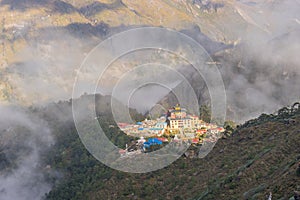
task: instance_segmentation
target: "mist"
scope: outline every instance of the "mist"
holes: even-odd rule
[[[299,58],[298,54],[300,47],[299,30],[299,1],[250,1],[238,1],[234,6],[236,13],[249,24],[241,30],[239,26],[231,22],[227,25],[235,35],[238,42],[230,49],[225,49],[215,41],[210,41],[206,36],[204,42],[213,59],[220,62],[219,68],[225,84],[228,101],[228,118],[240,122],[257,116],[264,112],[270,113],[283,106],[289,105],[299,100]],[[18,55],[18,61],[7,68],[6,78],[13,89],[9,100],[24,105],[43,104],[55,101],[71,99],[73,84],[83,60],[92,48],[104,39],[103,37],[88,37],[84,35],[77,37],[65,30],[53,29],[51,33],[41,35],[28,43],[28,47]],[[171,66],[183,73],[187,72],[198,98],[200,104],[209,104],[209,94],[202,79],[187,70],[185,63],[177,63]],[[103,86],[98,88],[98,93],[109,94],[112,86],[126,71],[132,68],[132,64],[125,63],[121,60],[115,64],[107,74]],[[151,92],[151,98],[138,98],[136,94],[131,106],[142,112],[148,109],[164,96],[166,92]],[[82,85],[82,92],[93,93],[87,89],[95,83],[89,82],[97,70],[97,65],[89,71],[79,72],[86,77],[85,85]],[[203,34],[200,29],[182,31],[192,37],[200,43]],[[163,58],[169,61],[163,64],[170,64],[174,59],[162,56],[159,62],[163,62]],[[151,101],[147,106],[133,102],[142,102],[146,100]],[[118,31],[122,31],[129,27],[122,26],[123,30],[119,26]],[[136,56],[140,61],[150,61]],[[111,31],[106,37],[115,33]],[[145,38],[136,38],[140,41]]]
[[[54,143],[50,130],[44,121],[33,116],[26,110],[20,107],[5,105],[0,105],[0,137],[1,161],[0,190],[0,199],[7,200],[22,200],[26,199],[39,200],[43,198],[45,194],[50,191],[51,185],[46,181],[45,172],[46,171],[45,166],[42,166],[40,160],[40,154],[48,148]]]
[[[2,72],[1,76],[11,88],[6,104],[0,104],[0,148],[1,152],[0,199],[9,200],[21,200],[25,199],[36,200],[42,199],[46,193],[50,191],[52,186],[48,183],[45,173],[49,169],[41,163],[41,154],[55,142],[51,133],[51,129],[45,121],[29,112],[25,106],[47,105],[48,103],[63,100],[69,100],[72,96],[73,85],[84,59],[94,47],[105,38],[97,34],[87,37],[83,35],[76,37],[68,31],[50,27],[46,31],[40,32],[38,37],[26,41],[26,48],[18,53],[14,63],[10,63]],[[227,96],[227,119],[242,123],[263,113],[273,113],[278,109],[300,100],[300,36],[300,7],[299,0],[273,1],[251,1],[252,9],[245,7],[250,1],[244,0],[235,5],[236,12],[249,24],[245,27],[241,27],[233,22],[228,23],[227,28],[233,32],[235,41],[228,44],[232,48],[228,48],[220,41],[213,41],[209,35],[205,36],[195,22],[196,29],[181,31],[204,45],[214,61],[219,62],[218,67],[223,78]],[[202,77],[198,76],[188,65],[186,61],[179,61],[170,55],[166,56],[162,50],[140,54],[138,52],[129,59],[128,57],[112,64],[111,68],[105,72],[105,78],[101,80],[102,86],[95,91],[105,95],[111,93],[113,86],[125,72],[144,62],[150,62],[154,60],[178,70],[190,83],[196,92],[199,104],[210,104],[210,96]],[[119,100],[142,113],[149,111],[162,100],[168,101],[169,90],[158,86],[152,86],[138,89],[130,101],[122,99],[122,93],[119,93]],[[88,71],[80,71],[81,76],[86,79],[85,84],[82,85],[81,92],[90,94],[95,92],[87,89],[96,84],[91,82],[97,71],[97,64]],[[58,108],[55,115],[58,120],[71,122],[71,109],[67,116]],[[172,80],[167,86],[174,89],[178,82]],[[118,27],[118,32],[131,27]],[[105,26],[105,30],[114,28]],[[126,85],[121,89],[126,91]],[[146,38],[137,38],[138,41]],[[98,31],[97,27],[92,31]]]
[[[229,118],[236,120],[235,121],[242,122],[258,116],[262,113],[273,113],[281,107],[290,105],[299,100],[300,96],[299,88],[300,82],[300,60],[298,54],[300,47],[300,27],[296,20],[300,18],[300,8],[299,1],[286,1],[281,1],[257,2],[256,12],[244,10],[253,21],[257,22],[256,26],[252,24],[240,34],[240,42],[235,49],[224,53],[222,56],[216,55],[217,59],[222,63],[221,70],[225,84],[227,94],[229,111]],[[261,27],[265,27],[263,31]]]

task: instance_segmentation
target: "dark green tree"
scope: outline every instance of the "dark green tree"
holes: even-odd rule
[[[199,109],[200,115],[200,119],[204,121],[209,123],[211,120],[211,110],[209,106],[205,105],[201,105]]]
[[[224,122],[224,126],[223,126],[225,130],[225,134],[227,135],[231,135],[236,128],[236,126],[235,122],[234,122],[230,120]]]

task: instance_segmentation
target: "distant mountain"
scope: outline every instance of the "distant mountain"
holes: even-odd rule
[[[297,68],[299,61],[295,53],[299,48],[297,34],[292,34],[299,32],[299,1],[255,0],[154,0],[147,1],[127,0],[87,0],[83,1],[63,0],[22,1],[12,0],[0,0],[0,11],[1,15],[0,34],[0,100],[8,102],[15,102],[28,105],[37,103],[54,101],[70,98],[74,79],[80,65],[85,57],[95,45],[112,35],[132,28],[148,26],[154,26],[170,28],[180,31],[199,42],[219,65],[229,97],[228,103],[232,114],[231,118],[241,118],[242,113],[250,113],[251,117],[256,116],[261,110],[269,112],[282,106],[293,102],[297,98],[295,89],[285,98],[288,88],[299,83]],[[243,86],[243,91],[253,92],[265,100],[259,105],[251,105],[251,109],[245,111],[245,102],[252,101],[250,95],[241,91],[238,87],[232,84]],[[111,75],[115,80],[122,75],[122,63],[118,63],[118,69]],[[202,83],[194,83],[197,87],[196,92],[200,99],[200,90],[204,87]],[[263,81],[265,74],[261,76],[261,71],[271,76],[269,80]],[[231,98],[232,94],[238,94],[238,98]],[[277,70],[272,70],[272,66],[276,66]],[[207,98],[202,98],[203,101],[208,102]]]
[[[295,190],[300,191],[300,148],[300,124],[299,103],[292,107],[283,107],[299,100],[300,71],[299,66],[299,44],[300,0],[100,0],[0,0],[0,199],[43,199],[46,193],[46,199],[217,199],[225,200],[240,199],[267,199],[271,191],[274,199],[291,199]],[[77,134],[72,115],[72,103],[80,102],[87,108],[96,110],[99,121],[107,131],[107,135],[112,142],[122,148],[133,140],[118,129],[112,116],[110,96],[84,94],[77,99],[71,99],[74,81],[83,60],[94,47],[102,41],[115,34],[132,28],[149,26],[162,27],[174,29],[191,37],[205,48],[220,71],[226,88],[227,118],[243,123],[230,136],[226,135],[220,139],[208,156],[203,159],[197,158],[198,148],[192,146],[187,153],[171,165],[158,171],[145,174],[128,174],[114,170],[98,162],[85,148]],[[187,79],[195,91],[200,104],[210,104],[210,94],[204,81],[187,62],[180,62],[175,58],[167,57],[164,53],[155,51],[144,57],[137,54],[133,63],[125,59],[114,64],[103,82],[109,86],[114,83],[127,71],[144,60],[161,62],[165,59]],[[173,95],[167,95],[160,102],[165,108],[178,101]],[[134,109],[130,109],[131,116],[137,120],[145,118]],[[158,115],[161,111],[159,105],[148,114]],[[128,108],[116,100],[120,112]],[[92,100],[96,100],[96,108],[87,104]],[[282,107],[276,114],[270,114]],[[92,73],[87,71],[86,78]]]

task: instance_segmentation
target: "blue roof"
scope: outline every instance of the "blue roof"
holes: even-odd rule
[[[155,127],[154,128],[150,128],[150,130],[163,130],[163,128],[159,128]]]
[[[148,142],[144,142],[144,146],[145,148],[149,148],[151,144]]]
[[[150,144],[157,144],[161,145],[162,143],[162,141],[161,141],[156,138],[149,138],[148,141]]]

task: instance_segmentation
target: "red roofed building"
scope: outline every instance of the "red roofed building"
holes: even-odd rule
[[[198,129],[196,132],[197,134],[202,135],[206,133],[208,131],[205,129]]]
[[[166,138],[160,137],[162,138],[156,138],[159,140],[163,142],[168,142],[168,139]]]
[[[192,141],[193,144],[198,144],[199,143],[199,139],[198,138],[194,138]]]
[[[119,152],[121,155],[125,154],[127,151],[128,150],[120,149]]]

